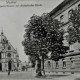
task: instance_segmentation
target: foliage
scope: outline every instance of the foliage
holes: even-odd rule
[[[32,64],[32,67],[35,67],[36,59],[37,58],[33,55],[34,56],[29,56],[29,60]]]
[[[80,44],[80,10],[73,10],[69,19],[69,20],[71,23],[71,24],[68,29],[69,37],[69,43],[72,44],[76,42],[77,40]]]
[[[33,55],[37,57],[35,58],[40,58],[40,56],[45,56],[44,58],[48,57],[46,55],[49,51],[53,52],[51,54],[51,58],[54,60],[58,60],[60,56],[60,54],[64,54],[66,52],[66,48],[67,47],[63,46],[63,42],[61,41],[63,41],[63,37],[64,31],[60,29],[61,27],[61,23],[56,19],[54,20],[51,16],[50,18],[49,14],[44,14],[41,16],[33,15],[28,22],[28,25],[25,25],[26,30],[24,31],[26,32],[24,36],[24,41],[22,43],[24,47],[24,50],[27,55],[31,55],[31,56]]]

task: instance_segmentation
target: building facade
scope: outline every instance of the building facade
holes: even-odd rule
[[[8,71],[10,69],[12,71],[18,71],[20,67],[19,64],[20,66],[21,61],[19,60],[19,56],[17,51],[11,44],[7,39],[5,35],[4,36],[3,32],[1,32],[0,39],[0,71]]]
[[[63,23],[65,25],[61,27],[63,28],[65,32],[64,37],[64,42],[63,40],[64,46],[69,46],[69,48],[70,48],[68,52],[65,56],[65,58],[61,59],[60,60],[55,62],[55,61],[50,60],[46,60],[45,63],[45,70],[51,72],[49,71],[60,72],[80,72],[80,44],[77,42],[71,45],[69,45],[69,42],[67,40],[69,35],[67,31],[68,27],[72,26],[72,23],[70,22],[69,21],[70,16],[73,10],[77,10],[80,9],[80,1],[78,0],[64,0],[64,1],[51,11],[49,14],[53,19],[57,19]]]

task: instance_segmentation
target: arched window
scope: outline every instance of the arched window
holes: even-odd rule
[[[66,63],[67,62],[63,61],[63,67],[66,67]]]
[[[66,62],[64,58],[62,58],[63,66],[62,68],[65,69],[66,67]]]
[[[70,18],[72,14],[73,10],[72,8],[71,10],[69,10],[68,14],[68,18]]]
[[[63,22],[64,16],[65,15],[61,15],[60,17],[60,21]]]
[[[11,48],[12,47],[8,46],[8,50],[11,50]]]

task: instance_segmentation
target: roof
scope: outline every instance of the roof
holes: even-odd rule
[[[51,16],[57,12],[57,11],[61,9],[67,4],[70,2],[75,1],[73,0],[64,0],[64,1],[51,11],[49,14]],[[80,0],[76,0],[78,1]]]

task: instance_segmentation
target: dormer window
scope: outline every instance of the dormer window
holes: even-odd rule
[[[69,10],[68,14],[68,18],[70,18],[72,14],[73,10],[72,8],[71,10]]]
[[[61,15],[60,17],[60,21],[63,22],[64,16],[65,15]]]

